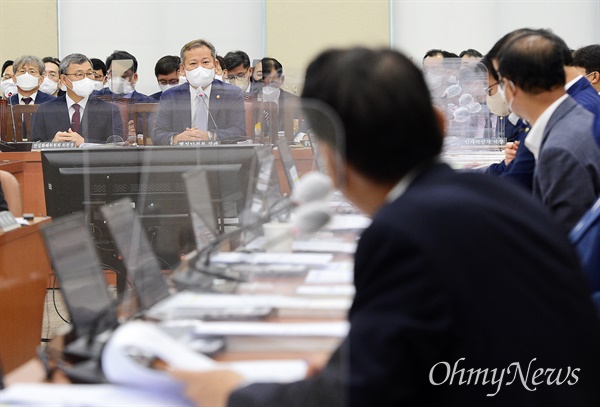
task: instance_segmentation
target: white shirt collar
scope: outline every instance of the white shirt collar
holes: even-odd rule
[[[508,120],[515,126],[520,118],[520,117],[513,112],[511,112],[508,117]]]
[[[577,82],[582,78],[583,78],[583,75],[580,75],[578,76],[569,82],[565,85],[565,90],[568,90],[570,88]]]
[[[560,104],[564,102],[568,97],[568,93],[559,98],[548,107],[539,117],[535,123],[530,129],[524,141],[526,146],[532,153],[537,161],[543,140],[545,129],[551,117]]]
[[[37,96],[38,91],[37,91],[32,94],[33,95],[28,96],[28,97],[32,98],[32,102],[29,104],[34,104]],[[19,100],[19,104],[24,104],[24,102],[22,102],[22,99],[25,97],[19,93],[18,94]]]
[[[66,96],[67,106],[69,111],[76,102],[80,107],[80,112],[83,113],[82,111],[86,109],[85,108],[89,98],[89,96],[84,98],[78,102],[73,101],[68,94],[67,92],[65,95]]]
[[[408,188],[412,183],[416,177],[432,164],[428,162],[412,169],[403,177],[399,180],[397,184],[389,191],[385,200],[387,204],[393,202],[403,195]],[[439,157],[436,157],[433,162],[438,164],[440,161]]]

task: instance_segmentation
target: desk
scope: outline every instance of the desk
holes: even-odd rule
[[[39,231],[40,225],[51,220],[47,218],[36,218],[30,226],[23,227],[0,235],[0,356],[5,372],[8,372],[24,363],[35,355],[35,351],[40,342],[47,277],[51,269],[42,237]]]
[[[300,178],[306,173],[315,170],[314,158],[312,148],[308,147],[303,147],[301,148],[291,148],[292,156],[294,160],[297,172]],[[273,151],[275,158],[275,165],[282,194],[290,194],[289,184],[285,174],[282,162],[279,153],[279,151],[276,147]]]
[[[46,209],[42,168],[41,159],[41,151],[30,151],[28,152],[0,152],[0,169],[13,173],[21,185],[21,189],[23,197],[23,209],[24,213],[32,213],[36,216],[47,216]],[[21,162],[17,165],[15,162]]]

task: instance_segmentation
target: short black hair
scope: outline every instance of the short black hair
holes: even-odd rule
[[[525,33],[512,38],[502,49],[498,57],[499,75],[510,80],[518,87],[529,93],[536,94],[553,90],[558,87],[565,87],[565,74],[564,67],[570,64],[572,59],[569,48],[561,38],[547,30],[539,29],[532,33]]]
[[[59,69],[60,67],[60,61],[58,58],[52,57],[44,57],[42,60],[42,62],[47,63],[51,63],[55,64]]]
[[[373,50],[359,47],[346,50],[331,50],[323,52],[308,66],[302,96],[305,106],[305,112],[317,137],[338,151],[357,171],[378,182],[395,182],[416,166],[429,161],[440,153],[442,146],[442,135],[423,75],[420,69],[401,53],[389,49]],[[345,138],[340,140],[335,123],[327,117],[328,106],[321,106],[316,109],[310,108],[310,99],[327,104],[341,121],[340,130],[345,133]]]
[[[423,61],[424,60],[429,57],[434,57],[438,55],[442,55],[443,57],[444,52],[447,52],[440,49],[431,49],[427,51],[423,57]]]
[[[7,67],[12,66],[14,62],[13,60],[7,60],[3,63],[2,68],[2,69],[0,73],[2,75],[4,75],[5,71],[6,71]]]
[[[216,57],[217,62],[218,61],[221,68],[221,69],[225,69],[225,60],[222,56],[218,55]]]
[[[281,77],[283,73],[283,67],[281,63],[276,59],[274,58],[266,57],[261,60],[263,76],[264,77],[270,74],[271,72],[276,71],[278,75],[278,77]]]
[[[91,58],[90,61],[92,62],[92,66],[93,70],[101,70],[104,76],[106,76],[107,72],[107,68],[104,62],[101,60],[97,58]]]
[[[463,58],[461,57],[466,56],[474,58],[482,58],[483,56],[480,52],[474,49],[465,49],[467,50],[463,50],[458,56],[459,58]]]
[[[248,55],[243,51],[237,50],[239,51],[232,51],[227,53],[224,57],[225,67],[222,66],[223,69],[231,70],[236,68],[241,65],[247,70],[250,66],[250,60]]]
[[[589,45],[578,49],[574,52],[572,65],[577,67],[581,67],[585,69],[586,75],[596,71],[600,73],[600,44],[595,44],[593,45]]]
[[[160,58],[156,63],[154,72],[156,77],[159,75],[167,75],[179,69],[181,63],[181,59],[177,56],[168,55]]]
[[[443,50],[442,52],[442,56],[445,58],[458,58],[458,55],[454,53],[447,51]]]
[[[487,67],[489,72],[496,81],[499,81],[499,76],[496,70],[493,65],[493,60],[498,58],[498,56],[503,47],[514,38],[520,35],[527,33],[532,33],[536,31],[529,28],[520,28],[522,29],[517,29],[506,34],[497,41],[494,45],[482,59],[481,62]]]
[[[111,68],[111,64],[113,60],[132,60],[133,62],[133,73],[137,73],[138,64],[137,60],[133,55],[126,51],[119,50],[115,50],[112,54],[108,56],[105,63],[107,68],[107,69]]]

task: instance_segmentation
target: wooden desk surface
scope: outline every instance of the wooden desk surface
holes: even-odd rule
[[[43,176],[41,160],[41,151],[37,151],[21,152],[0,152],[0,169],[7,170],[15,175],[21,186],[21,190],[23,198],[23,209],[24,213],[32,213],[36,216],[47,216],[46,209]],[[22,164],[13,164],[18,161]]]

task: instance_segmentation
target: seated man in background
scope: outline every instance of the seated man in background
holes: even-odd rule
[[[203,40],[195,40],[183,45],[181,52],[181,70],[185,72],[187,82],[164,92],[160,100],[152,140],[153,144],[158,145],[176,144],[181,141],[205,141],[234,142],[246,140],[244,103],[241,90],[237,87],[214,79],[216,51],[212,44]]]
[[[600,149],[594,141],[594,127],[595,116],[570,97],[565,89],[565,67],[571,63],[571,52],[561,38],[545,30],[534,30],[514,36],[501,50],[498,60],[498,72],[501,79],[499,85],[511,110],[529,123],[531,127],[510,166],[520,165],[526,159],[532,163],[531,177],[533,194],[549,209],[562,224],[567,234],[600,194]],[[570,91],[577,90],[571,86]]]
[[[180,74],[180,69],[181,61],[179,57],[167,55],[160,58],[155,65],[155,74],[160,91],[149,96],[157,102],[159,101],[162,94],[166,90],[181,84],[181,78],[183,78]]]
[[[577,49],[573,55],[573,66],[579,68],[581,73],[588,79],[597,92],[600,94],[600,44],[594,44]]]
[[[65,93],[60,93],[60,83],[59,76],[60,62],[57,58],[51,57],[46,57],[42,59],[45,65],[45,70],[44,79],[40,87],[40,91],[53,96],[59,96]]]
[[[349,312],[350,333],[321,371],[303,381],[286,384],[268,383],[244,384],[235,372],[225,371],[204,373],[177,371],[171,374],[186,382],[186,394],[200,406],[260,407],[341,406],[597,406],[600,402],[600,322],[594,309],[576,255],[562,229],[544,207],[524,191],[503,180],[475,173],[458,173],[439,160],[443,137],[443,116],[433,108],[422,73],[409,59],[395,51],[356,48],[323,52],[308,67],[302,96],[306,111],[336,185],[350,201],[373,218],[372,224],[364,231],[356,248],[354,271],[355,296]],[[509,263],[492,260],[509,252]]]
[[[255,97],[256,88],[251,80],[253,69],[250,64],[249,56],[244,51],[229,51],[224,57],[225,66],[223,69],[223,78],[229,83],[238,87],[242,90],[245,99],[249,99]]]
[[[1,87],[0,99],[5,99],[12,95],[17,93],[16,85],[14,81],[13,62],[12,60],[6,60],[2,66],[1,74],[1,78],[0,89]]]
[[[105,63],[101,60],[97,58],[91,58],[92,65],[94,73],[94,91],[102,91],[107,81],[106,74],[107,76],[107,69]]]
[[[13,64],[14,78],[18,92],[9,99],[9,103],[13,105],[22,104],[42,104],[54,98],[54,97],[38,90],[43,81],[45,70],[45,64],[40,58],[30,55],[25,55],[16,59]]]
[[[114,51],[106,60],[107,75],[106,75],[108,87],[93,93],[97,95],[109,95],[114,98],[131,99],[133,103],[155,103],[154,99],[144,94],[140,93],[135,90],[135,85],[139,79],[137,74],[138,64],[137,59],[131,54],[125,51]]]
[[[110,103],[91,95],[94,89],[94,73],[91,62],[87,57],[81,54],[70,54],[61,61],[60,76],[61,83],[67,88],[66,94],[41,105],[33,119],[31,141],[75,142],[77,147],[84,143],[105,143],[110,136],[123,134],[123,127],[121,117],[117,107]]]

